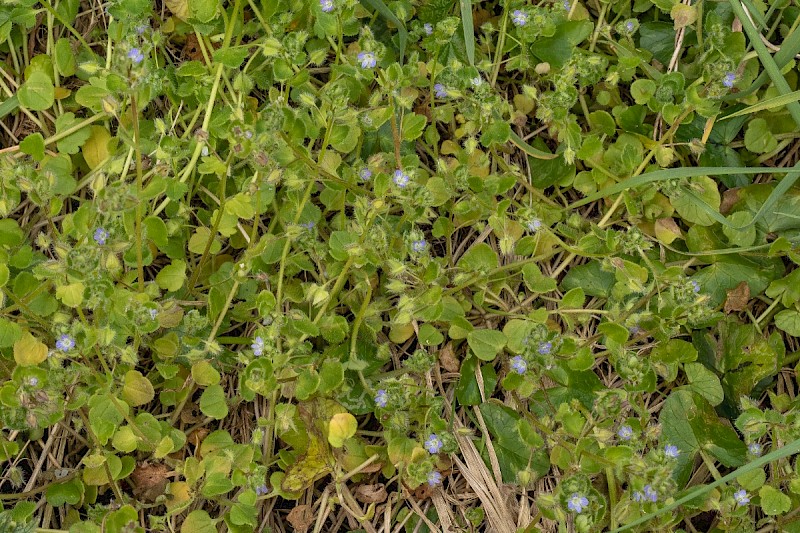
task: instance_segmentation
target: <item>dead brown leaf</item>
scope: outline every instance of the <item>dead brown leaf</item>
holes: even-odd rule
[[[363,485],[359,485],[355,490],[355,497],[359,502],[367,504],[374,503],[381,503],[387,500],[388,495],[386,490],[384,484],[380,483],[379,484]]]
[[[454,350],[451,342],[448,342],[441,350],[439,353],[439,359],[442,366],[446,371],[457,373],[460,369],[460,362],[456,356],[455,358]]]
[[[141,463],[135,468],[131,474],[130,479],[134,487],[134,494],[138,499],[150,502],[155,501],[158,496],[164,494],[169,479],[174,474],[169,467],[164,464]]]
[[[727,291],[727,297],[724,306],[724,312],[727,314],[734,312],[743,311],[748,305],[750,298],[750,290],[747,282],[742,281],[735,288]]]
[[[301,533],[306,533],[307,531],[314,522],[314,517],[310,505],[304,505],[299,505],[292,509],[287,516],[287,520],[292,526],[295,531]]]
[[[737,188],[727,190],[723,193],[722,200],[720,206],[720,213],[724,215],[728,214],[733,206],[740,200],[741,193],[741,189]]]

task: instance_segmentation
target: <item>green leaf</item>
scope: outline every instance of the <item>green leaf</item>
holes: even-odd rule
[[[393,24],[398,31],[399,39],[399,48],[400,62],[402,63],[404,56],[408,35],[407,31],[403,23],[397,17],[391,9],[381,0],[358,0],[361,4],[367,7],[370,7],[376,11],[385,19]]]
[[[528,445],[518,430],[519,415],[509,408],[495,403],[485,402],[479,408],[487,427],[493,438],[492,442],[501,470],[503,481],[507,483],[519,482],[517,478],[518,473],[530,467],[538,476],[546,475],[550,468],[550,464],[547,453],[541,448],[534,448]]]
[[[229,68],[235,69],[240,67],[246,57],[250,56],[250,53],[247,47],[237,47],[233,48],[228,48],[215,50],[213,54],[213,61]]]
[[[125,375],[122,396],[129,405],[134,406],[143,405],[149,403],[153,399],[155,394],[153,386],[150,381],[138,371],[134,370],[130,370]]]
[[[710,296],[712,305],[718,305],[724,301],[728,290],[735,288],[742,280],[747,281],[752,296],[758,295],[768,287],[769,283],[780,277],[783,272],[782,263],[771,260],[757,262],[745,256],[722,256],[714,263],[698,271],[692,278],[700,284],[702,293]]]
[[[217,529],[215,523],[206,511],[202,510],[194,510],[187,515],[181,526],[181,533],[217,533]]]
[[[7,265],[0,263],[0,288],[6,285],[10,278],[10,271]]]
[[[182,260],[174,260],[171,264],[161,269],[156,277],[156,282],[160,288],[173,292],[179,290],[183,285],[186,280],[186,263]]]
[[[761,500],[761,507],[764,513],[769,516],[776,516],[788,512],[791,508],[791,498],[785,494],[780,490],[776,489],[768,485],[764,485],[759,491],[759,496]]]
[[[52,81],[48,75],[41,71],[34,71],[22,86],[18,90],[16,96],[18,97],[20,105],[33,111],[42,111],[48,109],[53,105],[55,97],[55,90]]]
[[[5,348],[15,345],[13,344],[22,337],[22,330],[20,326],[3,318],[0,318],[0,348]]]
[[[19,147],[22,152],[32,156],[36,161],[41,162],[44,157],[45,151],[45,146],[43,137],[41,133],[35,132],[25,137],[25,139],[20,143]]]
[[[48,352],[47,346],[36,338],[30,332],[26,332],[13,344],[13,354],[15,362],[21,367],[30,366],[35,366],[46,360]]]
[[[422,115],[414,113],[409,113],[403,116],[401,128],[403,141],[413,141],[420,137],[427,123],[426,117]]]
[[[77,154],[83,144],[88,140],[92,133],[90,128],[86,126],[68,135],[57,142],[58,152],[71,155]],[[61,115],[56,119],[56,130],[57,134],[61,134],[81,123],[82,120],[75,117],[74,113],[69,112]]]
[[[800,312],[793,309],[786,309],[776,314],[774,318],[775,324],[776,327],[792,336],[800,337]]]
[[[470,271],[487,271],[499,267],[499,258],[493,249],[486,243],[479,243],[474,245],[464,253],[458,262],[458,267]]]
[[[210,386],[204,390],[200,398],[199,404],[202,413],[207,416],[219,420],[224,419],[228,413],[228,408],[224,390],[220,384]]]
[[[499,331],[482,329],[471,331],[467,336],[467,340],[468,344],[475,356],[484,361],[492,361],[505,346],[507,341],[505,335]]]
[[[85,287],[83,283],[79,282],[77,282],[70,284],[56,287],[56,297],[65,305],[69,307],[75,308],[82,304]]]
[[[208,23],[212,21],[216,15],[218,7],[221,4],[216,0],[188,0],[189,13],[191,17],[203,23]]]
[[[669,197],[673,206],[680,216],[687,222],[704,226],[709,226],[714,224],[716,220],[703,209],[698,206],[698,201],[693,197],[696,196],[701,201],[718,213],[721,203],[721,197],[716,182],[707,176],[702,176],[692,179],[686,189],[680,189]],[[690,191],[693,195],[686,194],[686,191]]]
[[[497,120],[483,128],[483,132],[480,139],[481,144],[486,147],[490,147],[496,144],[503,144],[509,141],[511,134],[511,128],[509,123],[503,120]]]
[[[532,46],[532,53],[542,61],[547,62],[554,68],[560,68],[564,66],[570,58],[577,45],[582,42],[591,35],[594,25],[589,20],[581,20],[579,21],[567,21],[559,24],[554,35],[548,37],[537,39]]]
[[[778,141],[769,128],[767,121],[762,118],[754,118],[748,125],[744,137],[745,147],[752,152],[761,154],[773,151],[777,147]]]
[[[713,406],[716,406],[723,402],[724,396],[722,386],[718,377],[710,370],[702,364],[698,363],[685,363],[684,367],[691,390],[703,397]]]
[[[668,65],[674,51],[674,45],[676,32],[672,24],[661,22],[644,22],[639,26],[640,48],[650,52],[661,64]]]
[[[459,0],[462,28],[467,55],[470,65],[475,65],[475,42],[472,1],[470,0]]]
[[[481,394],[481,388],[487,396],[491,396],[497,384],[497,374],[492,364],[486,364],[480,367],[482,383],[482,387],[479,386],[475,373],[480,361],[474,357],[470,357],[461,364],[459,381],[456,390],[456,397],[460,405],[465,406],[479,405],[482,401]]]
[[[55,507],[59,507],[66,504],[71,505],[75,505],[80,502],[84,492],[84,485],[78,478],[74,478],[64,483],[55,483],[48,486],[46,493],[46,497],[48,504]]]
[[[191,369],[192,375],[192,379],[200,386],[205,387],[218,384],[221,378],[220,374],[208,361],[202,360],[193,364]]]

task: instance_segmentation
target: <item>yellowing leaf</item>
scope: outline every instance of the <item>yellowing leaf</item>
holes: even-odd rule
[[[167,490],[167,497],[166,506],[170,514],[181,510],[187,506],[192,500],[190,485],[184,481],[177,481],[169,484]]]
[[[282,490],[289,492],[299,492],[310,486],[314,481],[331,473],[332,469],[330,465],[330,460],[329,453],[323,443],[314,435],[310,435],[309,447],[307,453],[289,467],[281,484]]]
[[[78,307],[82,302],[85,288],[84,284],[80,282],[76,282],[68,285],[60,286],[56,288],[56,297],[63,302],[66,306],[74,308]]]
[[[185,21],[189,14],[189,5],[188,0],[165,0],[165,3],[169,10],[178,18]]]
[[[132,406],[142,405],[148,403],[153,399],[155,394],[151,382],[139,372],[134,370],[130,370],[125,374],[122,395],[126,402]]]
[[[328,442],[335,448],[343,447],[344,441],[355,435],[357,428],[357,421],[353,415],[349,413],[340,413],[334,415],[329,422]]]
[[[13,348],[14,359],[19,366],[35,366],[46,360],[48,350],[46,345],[34,337],[29,332],[25,332],[20,339],[15,342]]]
[[[99,126],[91,126],[91,135],[82,147],[83,156],[90,169],[96,169],[103,161],[109,157],[109,151],[108,144],[112,137],[110,133],[105,127]]]

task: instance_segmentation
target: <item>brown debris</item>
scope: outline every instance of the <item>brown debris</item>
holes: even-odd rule
[[[727,291],[727,297],[724,306],[724,312],[728,314],[746,309],[750,299],[750,292],[749,285],[743,281],[738,284],[735,288]]]

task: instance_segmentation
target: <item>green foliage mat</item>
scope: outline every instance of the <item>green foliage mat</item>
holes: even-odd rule
[[[800,298],[799,80],[800,6],[788,0],[162,0],[0,0],[0,530],[12,532],[415,532],[800,531],[800,411],[797,374]]]

